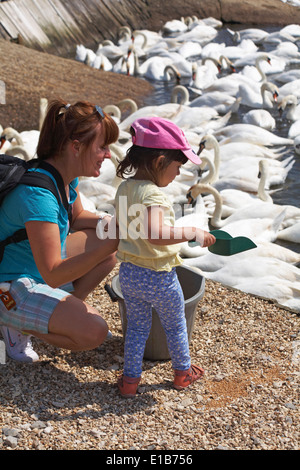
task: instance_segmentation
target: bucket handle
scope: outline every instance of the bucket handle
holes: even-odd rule
[[[119,297],[118,296],[109,284],[105,284],[104,287],[105,291],[106,290],[110,297],[113,303],[114,302],[115,302],[119,300]]]

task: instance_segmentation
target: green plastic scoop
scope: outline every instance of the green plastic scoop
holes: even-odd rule
[[[213,253],[218,255],[229,256],[245,251],[255,248],[257,246],[253,241],[248,238],[243,236],[233,237],[225,231],[219,230],[214,230],[209,232],[214,235],[217,241],[207,249]],[[197,242],[189,242],[189,245],[192,246],[197,244]]]

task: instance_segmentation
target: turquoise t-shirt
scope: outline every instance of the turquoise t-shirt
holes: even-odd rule
[[[48,190],[43,188],[33,187],[20,184],[9,193],[5,198],[0,208],[0,240],[3,240],[16,231],[24,227],[26,222],[31,221],[45,221],[57,224],[60,232],[61,246],[63,246],[69,230],[69,226],[68,215],[63,205],[58,203],[54,194]],[[28,240],[10,244],[5,247],[4,254],[0,267],[0,282],[13,280],[22,277],[30,277],[34,279],[38,282],[44,283],[42,278],[37,269]],[[75,188],[78,184],[78,179],[74,179],[70,185],[70,204],[74,203],[77,196]],[[51,174],[44,170],[40,169],[34,169],[48,175],[55,181]]]

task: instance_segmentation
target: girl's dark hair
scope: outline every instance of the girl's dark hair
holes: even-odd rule
[[[74,105],[70,105],[61,99],[57,99],[49,103],[46,115],[41,129],[40,136],[37,148],[37,155],[39,159],[43,160],[60,154],[69,140],[77,140],[87,147],[92,143],[97,134],[97,125],[102,122],[104,137],[104,147],[114,142],[118,139],[119,131],[118,127],[114,120],[108,115],[102,111],[102,109],[86,101],[77,101]]]
[[[116,172],[118,177],[124,178],[134,173],[139,169],[143,169],[146,175],[148,175],[149,179],[155,183],[157,183],[157,170],[160,171],[164,170],[172,161],[177,161],[183,164],[185,164],[188,160],[181,150],[177,149],[161,149],[142,147],[133,144],[127,151],[125,158],[119,162]],[[158,169],[154,172],[154,164],[157,158],[162,155],[166,157],[161,161]],[[131,126],[130,131],[131,135],[134,135],[134,130]]]

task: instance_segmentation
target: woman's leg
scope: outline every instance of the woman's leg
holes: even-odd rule
[[[95,230],[91,229],[77,232],[71,234],[67,237],[66,246],[67,255],[68,257],[94,250],[101,243],[103,247],[103,260],[92,270],[80,278],[73,282],[74,288],[73,294],[78,298],[84,300],[99,284],[111,271],[115,266],[117,261],[115,255],[118,244],[118,240],[111,240],[109,239],[101,240],[97,238]]]
[[[81,300],[71,295],[61,300],[57,305],[53,312],[49,321],[48,330],[48,334],[41,334],[34,331],[27,332],[46,342],[54,346],[75,351],[80,351],[93,349],[102,344],[106,337],[108,332],[108,327],[104,319],[100,316],[98,311]]]
[[[118,240],[99,240],[96,235],[95,230],[91,229],[77,232],[68,235],[66,243],[66,253],[68,257],[87,252],[93,250],[100,242],[103,247],[103,260],[92,270],[85,275],[73,282],[74,290],[70,296],[67,296],[59,302],[53,312],[49,321],[48,334],[41,334],[34,331],[27,331],[46,342],[55,346],[76,351],[93,349],[103,343],[107,336],[108,331],[108,327],[105,321],[97,310],[91,306],[87,304],[84,300],[112,270],[116,263],[115,250],[116,252]]]

